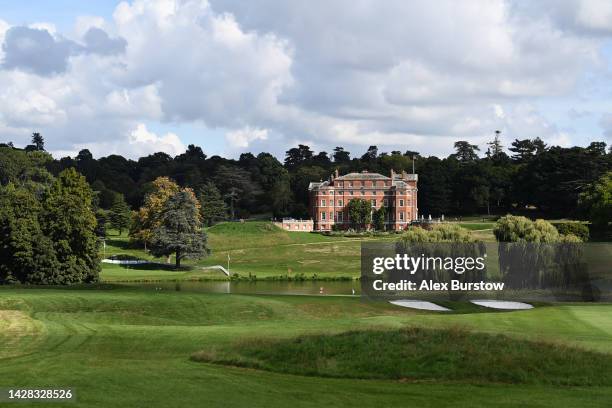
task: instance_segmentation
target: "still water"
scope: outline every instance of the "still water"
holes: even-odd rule
[[[256,282],[242,281],[235,282],[227,281],[185,281],[181,282],[128,283],[121,285],[143,288],[154,291],[180,291],[214,293],[251,294],[303,295],[345,295],[360,294],[360,281],[322,281],[316,282],[308,281],[298,282],[276,281],[254,281]]]

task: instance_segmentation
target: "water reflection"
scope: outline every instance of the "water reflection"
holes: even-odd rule
[[[227,281],[184,281],[180,282],[129,283],[125,283],[126,286],[135,286],[151,290],[166,291],[184,291],[193,292],[239,294],[298,295],[359,295],[361,291],[359,281],[340,281],[316,282],[308,281],[298,282],[276,281],[256,281],[252,282],[248,281],[237,282]]]

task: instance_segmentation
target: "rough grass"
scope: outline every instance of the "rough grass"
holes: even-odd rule
[[[442,380],[464,382],[522,383],[575,386],[612,385],[612,356],[561,345],[512,339],[506,336],[480,334],[454,329],[437,330],[420,328],[405,328],[400,330],[369,331],[352,331],[334,335],[301,336],[294,339],[278,341],[262,340],[251,340],[239,342],[229,349],[217,351],[201,351],[191,356],[194,360],[241,366],[291,374],[330,377],[370,379],[389,379],[415,381],[427,381]]]

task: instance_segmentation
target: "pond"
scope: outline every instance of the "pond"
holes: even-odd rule
[[[180,282],[129,283],[120,283],[121,285],[137,287],[147,289],[154,291],[181,291],[215,293],[250,294],[291,295],[357,295],[361,293],[359,281],[303,281],[299,282],[277,281],[182,281]]]

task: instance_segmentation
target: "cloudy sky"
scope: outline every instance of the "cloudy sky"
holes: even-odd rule
[[[43,133],[48,149],[57,155],[73,155],[82,148],[89,148],[96,157],[116,153],[135,158],[158,150],[177,155],[191,142],[202,146],[206,153],[236,157],[243,151],[269,151],[281,157],[286,149],[302,142],[328,152],[340,144],[359,156],[370,145],[377,144],[380,151],[416,149],[424,154],[448,155],[455,140],[468,140],[483,147],[497,128],[507,146],[514,138],[542,137],[547,143],[565,146],[612,140],[612,1],[602,0],[479,1],[273,0],[135,0],[127,2],[66,0],[0,1],[0,140],[26,145],[33,130]]]

